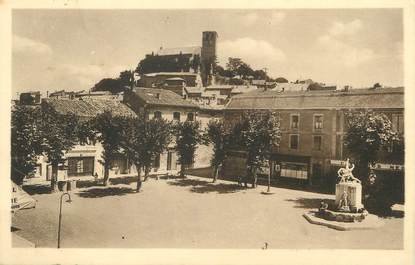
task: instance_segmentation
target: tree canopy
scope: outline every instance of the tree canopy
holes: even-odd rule
[[[226,65],[226,69],[219,65],[217,65],[215,69],[217,74],[221,76],[231,78],[235,78],[237,77],[243,80],[246,80],[250,78],[262,80],[271,80],[271,79],[263,69],[257,70],[252,69],[250,65],[246,63],[240,58],[229,57],[227,62]]]
[[[346,147],[357,164],[357,177],[362,180],[365,206],[372,211],[383,213],[390,211],[390,207],[396,202],[395,194],[399,185],[398,176],[391,177],[384,174],[374,173],[374,171],[370,170],[370,166],[377,162],[381,155],[383,150],[387,149],[395,141],[403,143],[396,132],[392,130],[392,124],[388,117],[384,114],[368,110],[362,111],[351,111],[346,114],[346,121],[347,129],[344,141]],[[404,153],[402,148],[401,152]]]
[[[209,122],[205,132],[205,137],[208,143],[212,144],[213,148],[213,152],[210,163],[213,169],[213,182],[215,182],[218,175],[218,171],[219,167],[223,166],[226,156],[227,149],[228,151],[230,138],[231,130],[230,126],[222,120],[213,119]]]
[[[122,117],[117,117],[112,115],[111,111],[105,111],[98,115],[94,120],[94,127],[96,134],[96,139],[99,140],[103,147],[102,158],[100,162],[104,167],[104,185],[107,185],[108,180],[109,176],[109,171],[111,164],[111,162],[121,154],[120,146],[121,146],[123,126],[125,123]]]
[[[378,160],[379,152],[382,148],[382,147],[390,144],[392,140],[397,139],[397,134],[392,129],[392,123],[386,115],[382,113],[378,113],[368,110],[364,111],[351,111],[346,113],[346,119],[347,131],[344,140],[346,147],[358,164],[360,170],[359,174],[365,174],[359,177],[363,178],[367,175],[369,165],[374,163]]]
[[[183,122],[179,122],[175,124],[174,129],[176,144],[176,149],[178,156],[178,161],[181,166],[180,175],[184,177],[184,171],[189,165],[193,164],[194,160],[195,153],[197,146],[203,142],[203,138],[202,133],[200,129],[200,123],[196,121],[185,121]]]
[[[253,182],[252,184],[255,188],[257,179],[257,173],[265,163],[268,159],[273,147],[278,146],[281,138],[280,122],[279,115],[275,112],[250,111],[243,113],[240,124],[235,127],[234,132],[241,133],[236,137],[240,139],[242,149],[247,152],[246,162],[248,175],[252,178]]]
[[[166,150],[171,140],[171,123],[163,119],[154,119],[148,120],[141,117],[127,120],[124,127],[121,145],[126,155],[136,167],[138,174],[137,187],[137,191],[139,191],[141,187],[141,169],[144,168],[145,172],[145,177],[147,178],[149,172],[153,166],[154,159]]]
[[[121,72],[118,78],[105,78],[101,80],[97,83],[94,86],[91,90],[94,91],[108,91],[112,93],[112,94],[116,94],[124,91],[132,86],[134,82],[134,74],[132,71],[126,70]]]
[[[43,151],[52,167],[52,174],[51,185],[52,191],[56,191],[57,174],[59,165],[66,161],[65,153],[74,147],[78,142],[79,133],[78,128],[80,122],[78,117],[74,113],[64,114],[58,113],[52,108],[47,105],[42,105],[42,111],[41,130],[43,139],[42,146]]]
[[[40,126],[41,110],[36,107],[20,105],[16,105],[12,111],[11,118],[11,179],[16,183],[20,185],[25,177],[34,171],[37,163],[37,156],[42,153],[42,134]]]

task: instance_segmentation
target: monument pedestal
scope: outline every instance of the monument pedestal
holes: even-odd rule
[[[337,184],[336,185],[336,189],[335,196],[336,194],[335,203],[336,207],[339,207],[339,205],[345,193],[347,194],[348,205],[351,209],[354,208],[357,210],[361,209],[364,207],[362,203],[362,187],[360,183],[354,182],[342,182]]]

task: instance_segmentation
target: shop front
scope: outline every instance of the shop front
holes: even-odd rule
[[[273,171],[273,179],[280,179],[293,180],[302,183],[308,183],[311,177],[310,174],[310,157],[306,156],[300,156],[277,154],[273,154],[271,157],[273,168],[272,173]]]

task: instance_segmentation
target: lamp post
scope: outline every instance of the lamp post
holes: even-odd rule
[[[62,194],[60,198],[60,203],[59,218],[58,235],[58,243],[57,248],[60,248],[60,235],[61,227],[62,211],[62,197],[63,199],[64,195],[68,195],[68,200],[66,202],[70,203],[72,202],[71,197],[69,193],[66,192]]]

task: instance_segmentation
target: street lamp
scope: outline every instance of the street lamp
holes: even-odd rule
[[[66,202],[70,203],[72,202],[71,197],[69,193],[66,192],[62,194],[60,198],[60,204],[59,219],[58,236],[58,243],[57,248],[60,248],[60,234],[61,226],[62,210],[62,197],[63,199],[64,195],[68,195],[68,200]]]

